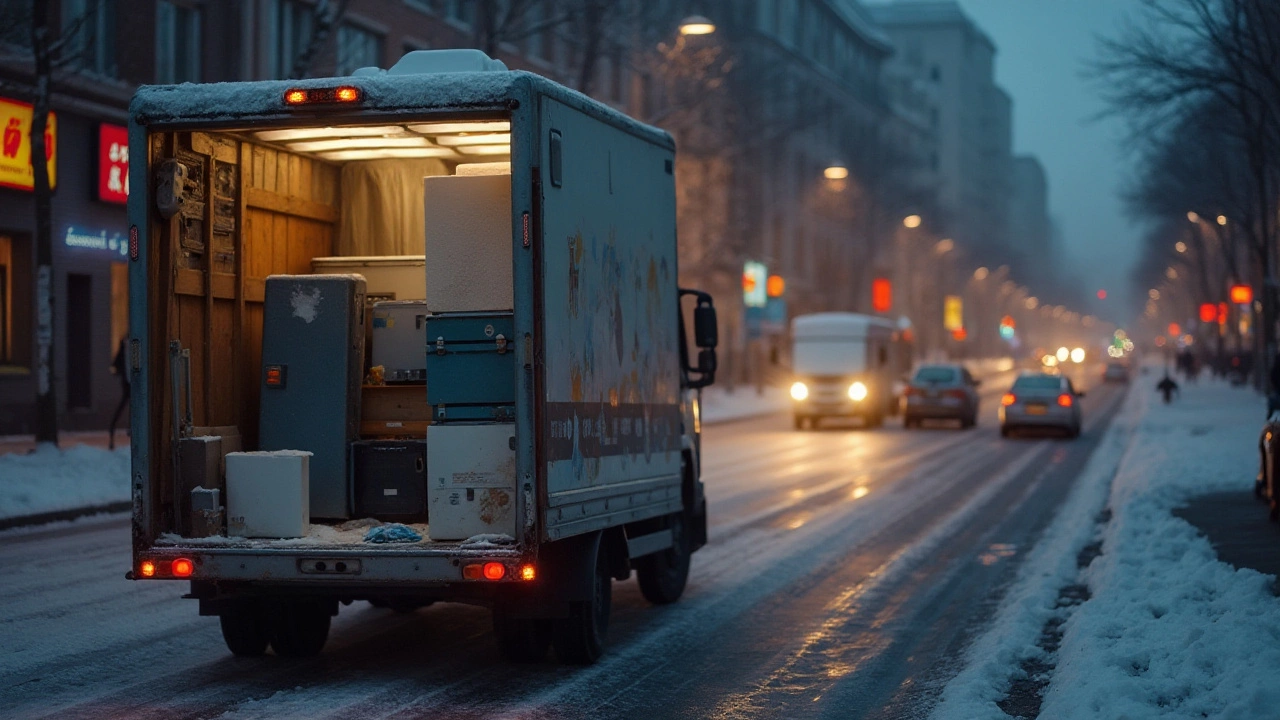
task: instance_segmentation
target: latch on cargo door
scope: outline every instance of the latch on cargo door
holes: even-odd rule
[[[438,336],[435,344],[437,355],[445,356],[445,341],[443,336]]]

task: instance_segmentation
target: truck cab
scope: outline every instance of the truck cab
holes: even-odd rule
[[[689,555],[706,541],[706,507],[697,468],[699,389],[715,380],[715,313],[710,295],[677,287],[673,142],[670,136],[536,75],[511,71],[477,51],[412,52],[387,71],[369,67],[348,78],[142,87],[130,107],[131,183],[129,368],[133,390],[133,579],[187,581],[203,615],[219,616],[227,646],[237,655],[319,653],[339,606],[360,600],[402,609],[451,600],[491,606],[500,646],[512,660],[537,661],[553,643],[562,662],[591,663],[603,653],[611,581],[637,573],[645,596],[658,603],[678,600],[687,579]]]

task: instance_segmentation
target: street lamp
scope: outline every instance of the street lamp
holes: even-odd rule
[[[1189,211],[1186,215],[1188,221],[1194,223],[1198,222],[1200,218],[1198,214],[1193,211]]]
[[[920,227],[922,220],[921,216],[916,214],[906,216],[903,220],[903,225],[909,229],[914,229]]]
[[[687,17],[680,23],[679,28],[680,34],[685,36],[694,35],[708,35],[716,32],[716,26],[706,17],[696,15]]]
[[[940,256],[949,252],[954,248],[954,241],[949,238],[945,238],[937,242],[935,249]]]
[[[1228,223],[1228,218],[1224,215],[1218,215],[1216,219],[1218,225],[1224,226]]]
[[[989,273],[988,268],[984,267],[980,267],[975,270],[974,275],[974,279],[980,281],[984,280],[988,277]]]
[[[824,169],[823,174],[826,179],[831,180],[842,180],[847,178],[849,174],[848,168],[836,163]]]
[[[1175,244],[1175,250],[1179,253],[1185,253],[1187,249],[1185,242],[1180,241]]]

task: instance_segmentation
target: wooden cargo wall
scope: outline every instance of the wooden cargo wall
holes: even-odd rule
[[[163,337],[153,336],[152,367],[161,370],[152,375],[151,407],[153,446],[163,450],[154,455],[153,473],[171,466],[172,405],[169,345],[175,341],[190,352],[193,421],[196,426],[238,426],[246,449],[256,448],[265,278],[271,274],[310,274],[312,257],[333,255],[337,233],[340,169],[333,165],[216,133],[159,133],[151,137],[151,167],[157,168],[167,159],[175,159],[187,170],[186,202],[179,213],[169,220],[153,214],[150,242],[153,246],[151,276],[157,279],[157,297],[169,300],[153,304],[152,329],[164,328]],[[162,470],[156,477],[169,477]]]

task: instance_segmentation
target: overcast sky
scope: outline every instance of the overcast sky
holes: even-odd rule
[[[1050,212],[1061,231],[1065,254],[1073,272],[1088,283],[1090,296],[1099,289],[1108,290],[1108,300],[1089,309],[1111,319],[1129,319],[1142,309],[1127,280],[1139,246],[1140,227],[1126,219],[1118,193],[1133,161],[1122,150],[1124,127],[1119,119],[1092,120],[1104,107],[1094,82],[1082,76],[1086,63],[1096,55],[1098,35],[1113,36],[1124,17],[1136,15],[1137,0],[958,0],[967,13],[990,36],[997,48],[996,80],[1014,99],[1014,152],[1036,155],[1045,167],[1050,188]]]

